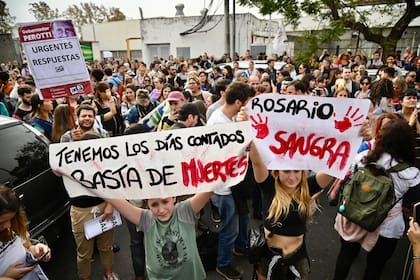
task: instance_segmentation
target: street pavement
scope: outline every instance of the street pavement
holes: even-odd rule
[[[312,223],[308,225],[308,230],[306,240],[309,255],[311,262],[311,270],[310,279],[323,280],[332,279],[335,263],[339,248],[339,238],[333,227],[334,220],[336,211],[336,207],[332,207],[328,205],[325,195],[322,195],[320,199],[321,209],[314,217]],[[50,279],[65,280],[77,280],[75,245],[69,224],[64,235],[52,247],[52,260],[43,266]],[[135,279],[131,263],[129,244],[129,235],[125,224],[124,224],[116,230],[115,241],[120,245],[120,251],[114,254],[114,271],[119,274],[121,280],[126,280]],[[402,279],[404,264],[408,248],[408,242],[405,236],[398,244],[397,249],[392,258],[387,264],[382,279],[387,280],[398,280]],[[365,257],[365,253],[361,252],[358,258],[354,264],[347,280],[358,280],[363,279],[363,274]],[[234,257],[234,264],[240,268],[243,272],[243,279],[248,280],[252,278],[252,267],[248,262],[246,257]],[[92,280],[98,280],[102,279],[102,271],[98,255],[96,252],[92,265]],[[209,280],[222,279],[214,270],[206,272]],[[262,221],[251,219],[250,226],[256,226]]]

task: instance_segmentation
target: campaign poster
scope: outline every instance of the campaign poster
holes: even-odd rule
[[[93,88],[91,84],[89,75],[76,32],[71,20],[57,20],[53,21],[25,24],[19,27],[19,37],[23,47],[27,61],[37,87],[45,99],[54,99],[68,96],[93,93]]]

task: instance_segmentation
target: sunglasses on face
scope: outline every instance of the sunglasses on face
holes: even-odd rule
[[[367,82],[362,82],[359,84],[364,85],[369,85],[369,83]]]

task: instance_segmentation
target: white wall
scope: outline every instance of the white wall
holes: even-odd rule
[[[111,22],[96,24],[90,24],[82,26],[82,40],[89,41],[93,41],[93,47],[94,59],[101,59],[101,51],[123,51],[127,49],[126,42],[126,38],[140,37],[140,20],[131,20]],[[130,40],[130,46],[131,50],[140,50],[142,46],[141,40]]]
[[[101,51],[109,51],[126,50],[126,44],[125,39],[129,37],[142,37],[142,40],[135,40],[131,41],[131,50],[143,50],[143,59],[147,64],[151,62],[152,57],[147,45],[154,44],[169,44],[170,48],[169,53],[176,56],[176,48],[183,47],[190,47],[190,56],[194,58],[206,52],[210,55],[214,55],[220,58],[225,52],[225,42],[224,19],[222,15],[215,15],[201,30],[212,30],[181,36],[180,34],[196,25],[200,21],[200,16],[188,17],[158,18],[150,18],[142,20],[132,20],[86,25],[82,27],[82,40],[90,41],[94,41],[93,45],[94,59],[101,59]],[[246,50],[250,48],[252,34],[269,35],[268,20],[261,20],[250,14],[240,14],[236,16],[236,49],[239,55],[243,55]],[[272,21],[272,35],[274,36],[278,26],[277,21]]]

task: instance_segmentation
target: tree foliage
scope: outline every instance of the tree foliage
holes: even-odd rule
[[[49,20],[62,17],[71,19],[76,27],[80,30],[81,26],[85,24],[96,23],[100,23],[108,21],[116,21],[125,20],[126,18],[123,12],[121,12],[119,8],[113,7],[107,8],[103,5],[98,6],[97,4],[90,2],[85,2],[78,5],[74,4],[69,6],[66,10],[61,13],[58,9],[51,9],[49,5],[43,1],[34,3],[30,3],[30,7],[29,12],[39,21],[45,20]]]
[[[7,7],[6,2],[2,0],[0,0],[0,34],[9,33],[11,32],[15,21],[15,17],[11,16],[8,8]]]
[[[327,32],[341,35],[346,29],[350,29],[359,32],[364,36],[365,40],[379,44],[383,49],[385,55],[391,52],[395,51],[397,43],[400,39],[411,21],[420,16],[420,4],[416,4],[415,0],[407,0],[403,1],[399,0],[374,1],[360,0],[303,0],[299,1],[293,0],[238,0],[240,5],[253,7],[254,6],[258,7],[263,15],[265,15],[277,12],[281,14],[285,17],[285,23],[290,24],[297,25],[303,13],[311,16],[319,22],[326,23],[331,27]],[[375,20],[375,14],[382,17],[383,24],[379,26]]]
[[[64,13],[66,17],[71,18],[76,25],[81,26],[85,24],[94,23],[101,23],[107,21],[116,21],[125,20],[126,16],[121,12],[119,8],[113,7],[108,9],[103,5],[98,6],[94,3],[90,2],[89,3],[85,2],[86,3],[80,3],[80,5],[76,5],[74,4],[69,6]]]
[[[29,8],[29,12],[34,16],[37,21],[41,21],[55,19],[60,17],[61,15],[58,9],[52,9],[46,2],[42,1],[33,3],[28,4],[32,7]]]

